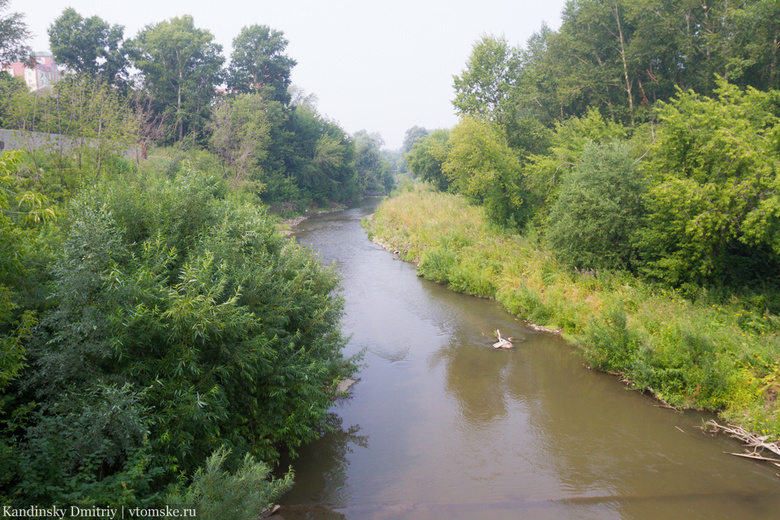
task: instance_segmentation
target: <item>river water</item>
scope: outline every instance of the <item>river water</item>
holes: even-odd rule
[[[696,413],[681,413],[660,407],[654,400],[627,389],[613,377],[589,370],[574,349],[556,336],[532,331],[493,302],[457,294],[416,276],[415,268],[369,241],[359,222],[374,209],[378,201],[370,199],[353,209],[307,219],[297,227],[297,240],[317,251],[326,265],[335,262],[342,276],[346,311],[342,327],[349,336],[348,355],[365,349],[364,365],[350,396],[333,406],[334,432],[304,448],[293,464],[296,486],[281,500],[284,519],[551,519],[780,518],[780,468],[728,455],[723,451],[742,451],[732,439],[704,435],[699,428],[708,416]],[[496,350],[491,347],[493,330],[519,339],[511,351]]]

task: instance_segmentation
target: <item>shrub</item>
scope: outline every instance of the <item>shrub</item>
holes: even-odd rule
[[[261,208],[225,197],[220,181],[187,169],[172,179],[152,175],[105,181],[78,196],[71,206],[64,233],[62,258],[53,271],[52,308],[43,314],[28,347],[30,369],[19,382],[26,396],[41,403],[40,411],[30,419],[26,441],[15,446],[21,474],[52,475],[71,486],[60,490],[24,487],[39,477],[24,477],[13,493],[41,498],[41,503],[68,494],[70,503],[104,495],[109,483],[123,481],[129,494],[140,500],[152,497],[183,472],[192,474],[223,444],[266,461],[274,461],[283,447],[292,450],[318,436],[331,404],[330,388],[354,369],[354,360],[342,357],[344,339],[338,331],[344,303],[333,294],[339,280],[333,269],[322,269],[312,252],[282,238],[272,220]],[[141,450],[155,464],[137,476],[138,464],[134,458]],[[56,425],[62,423],[63,433],[58,439]],[[131,471],[134,480],[123,479]]]
[[[643,198],[646,190],[644,181],[633,160],[630,145],[614,142],[606,145],[587,144],[576,168],[565,178],[558,201],[552,207],[549,217],[548,241],[553,252],[559,259],[572,267],[591,269],[631,269],[636,266],[636,238],[645,212]]]
[[[194,504],[200,517],[224,520],[256,520],[261,517],[264,509],[272,505],[273,501],[292,486],[293,474],[291,468],[282,479],[270,479],[271,467],[261,462],[257,462],[250,454],[246,455],[241,466],[232,474],[222,469],[226,459],[231,452],[222,446],[207,459],[205,466],[195,473],[193,480],[184,493],[176,493],[169,495],[167,502],[190,507]]]
[[[604,371],[617,372],[626,372],[634,365],[639,349],[639,339],[628,327],[625,313],[619,304],[610,309],[602,319],[596,318],[591,321],[580,341],[586,358],[594,367]]]

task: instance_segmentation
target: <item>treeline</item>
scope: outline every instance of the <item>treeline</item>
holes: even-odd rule
[[[258,195],[279,211],[300,212],[312,205],[325,206],[357,199],[367,193],[384,193],[394,185],[390,163],[381,155],[382,137],[363,131],[351,135],[316,110],[316,98],[291,84],[290,73],[297,62],[286,54],[287,40],[282,32],[260,24],[246,27],[235,37],[228,65],[222,49],[209,31],[195,26],[192,17],[187,15],[146,26],[134,38],[124,39],[122,25],[112,25],[96,16],[85,18],[69,7],[49,27],[50,46],[56,62],[68,72],[49,92],[29,94],[21,82],[4,75],[0,87],[4,94],[0,112],[0,122],[5,128],[61,134],[83,138],[97,138],[112,145],[169,146],[182,150],[200,150],[213,155],[226,179]],[[59,171],[83,168],[83,163],[73,164],[67,154],[60,153]],[[41,151],[41,145],[30,145],[30,152]]]
[[[454,78],[454,105],[462,119],[454,128],[426,132],[423,137],[408,136],[413,143],[405,159],[412,172],[443,190],[459,193],[484,206],[489,217],[499,225],[536,232],[560,260],[575,269],[598,272],[627,271],[676,288],[691,297],[702,296],[707,289],[758,293],[756,305],[778,310],[766,291],[776,292],[780,262],[780,182],[778,178],[780,143],[780,54],[780,4],[772,0],[751,0],[735,4],[724,1],[702,3],[646,1],[639,2],[582,0],[567,2],[559,31],[544,27],[522,47],[511,46],[505,39],[485,35],[475,45],[464,71]]]
[[[261,62],[254,74],[234,72],[227,95],[214,93],[222,62],[208,32],[192,28],[192,18],[184,17],[146,27],[132,43],[121,41],[121,29],[94,18],[84,20],[69,8],[51,27],[52,47],[71,72],[49,92],[30,94],[21,83],[4,76],[1,112],[4,125],[20,130],[26,149],[0,154],[0,505],[20,511],[33,506],[195,506],[203,518],[256,519],[272,500],[292,484],[292,471],[277,479],[269,477],[282,452],[291,453],[326,430],[337,383],[354,372],[357,359],[343,357],[344,340],[339,329],[344,304],[336,292],[339,282],[335,269],[322,267],[311,251],[283,238],[267,203],[297,213],[314,203],[342,202],[390,186],[389,170],[378,154],[379,138],[363,132],[351,137],[288,86],[290,60],[282,52],[286,43],[281,34],[256,25],[243,31],[233,61],[239,67],[241,53]],[[125,82],[124,63],[132,63],[145,73],[140,84]],[[126,157],[127,149],[141,149],[148,144],[148,160]],[[0,23],[0,52],[8,48],[8,35]],[[33,131],[68,136],[48,141]],[[189,57],[182,63],[170,61],[176,55]]]

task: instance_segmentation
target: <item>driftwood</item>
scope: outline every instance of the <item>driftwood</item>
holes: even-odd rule
[[[760,436],[752,433],[739,426],[729,425],[720,425],[715,420],[711,420],[705,423],[705,427],[710,428],[716,431],[723,431],[732,437],[741,441],[746,445],[746,453],[741,453],[723,452],[728,454],[758,460],[770,462],[780,467],[780,445],[776,442],[767,442],[770,436]],[[767,456],[767,451],[770,454],[775,456]]]
[[[497,349],[504,349],[506,350],[514,348],[514,345],[511,340],[514,338],[503,338],[499,330],[496,330],[495,332],[498,342],[493,343],[493,347]]]

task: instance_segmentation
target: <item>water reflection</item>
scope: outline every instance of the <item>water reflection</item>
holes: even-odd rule
[[[416,277],[414,267],[397,260],[367,240],[358,222],[371,208],[358,208],[305,222],[300,241],[321,252],[324,263],[336,262],[344,278],[343,294],[347,302],[343,328],[351,337],[347,353],[368,349],[359,383],[353,387],[354,397],[334,408],[335,431],[305,449],[295,462],[296,486],[286,498],[285,518],[415,518],[661,518],[666,517],[763,518],[780,508],[780,489],[771,469],[722,455],[736,449],[729,440],[704,437],[696,428],[701,418],[696,414],[678,414],[656,407],[652,401],[619,385],[612,377],[587,370],[572,348],[556,337],[528,331],[493,302],[466,297]],[[504,335],[525,337],[512,351],[492,349],[492,331],[499,328]]]
[[[297,490],[305,490],[305,494],[296,496],[296,508],[285,507],[285,518],[293,518],[296,510],[300,513],[305,513],[311,509],[317,509],[322,514],[337,513],[337,517],[325,516],[321,518],[344,518],[332,509],[335,504],[341,504],[348,498],[345,494],[347,487],[348,457],[355,453],[355,449],[369,449],[368,437],[360,434],[360,426],[356,424],[345,426],[342,418],[334,413],[330,413],[327,420],[327,429],[318,443],[301,448],[299,457],[304,460],[315,456],[322,471],[315,472],[307,471],[300,472],[296,471],[295,482]],[[287,458],[282,460],[279,467],[284,468],[296,465],[295,461]],[[342,405],[349,405],[345,400],[341,400]]]

